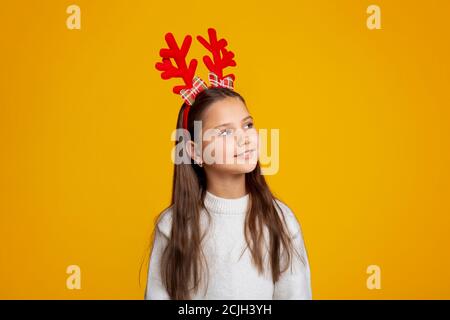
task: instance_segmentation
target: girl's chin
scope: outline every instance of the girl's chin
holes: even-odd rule
[[[238,174],[242,174],[252,172],[256,167],[257,163],[255,162],[253,163],[233,164],[217,164],[213,166],[214,169],[223,173]]]

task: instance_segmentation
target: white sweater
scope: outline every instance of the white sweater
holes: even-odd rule
[[[221,198],[207,191],[205,198],[205,206],[211,214],[211,225],[203,241],[203,248],[209,269],[209,282],[207,287],[203,284],[192,298],[194,300],[222,299],[226,300],[241,299],[269,300],[290,299],[298,300],[303,299],[312,299],[309,261],[303,238],[301,226],[293,213],[283,202],[276,200],[282,209],[284,215],[295,246],[303,256],[306,262],[306,266],[293,255],[292,266],[282,273],[279,280],[273,284],[268,261],[268,252],[266,251],[265,262],[267,266],[264,276],[258,274],[256,267],[252,264],[250,250],[247,248],[239,260],[240,255],[246,246],[244,234],[244,220],[250,194],[234,199]],[[155,235],[154,246],[150,258],[145,299],[151,300],[170,299],[161,280],[160,271],[160,261],[162,252],[165,247],[170,236],[171,224],[171,207],[163,213],[158,223]],[[208,222],[204,209],[202,210],[201,226],[206,226]]]

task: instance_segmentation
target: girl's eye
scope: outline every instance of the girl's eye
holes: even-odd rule
[[[248,128],[253,128],[253,122],[248,122],[250,123],[247,123],[245,127]]]
[[[225,129],[220,131],[219,132],[219,136],[224,136],[228,134],[231,134],[232,132],[232,130],[230,129]]]

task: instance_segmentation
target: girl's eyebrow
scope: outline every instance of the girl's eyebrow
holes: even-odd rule
[[[226,123],[219,125],[213,128],[217,128],[225,126],[232,124],[233,123]],[[252,119],[254,118],[250,115],[246,117],[241,120],[241,122],[243,122],[250,118],[251,119]]]

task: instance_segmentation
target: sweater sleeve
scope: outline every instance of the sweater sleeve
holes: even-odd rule
[[[282,204],[280,206],[286,214],[287,223],[291,233],[291,237],[295,250],[299,252],[303,257],[303,261],[298,259],[296,253],[293,254],[292,259],[292,269],[291,265],[281,274],[279,279],[274,286],[273,300],[312,300],[310,268],[309,261],[303,238],[301,226],[294,214],[286,205]]]
[[[165,234],[164,221],[162,225],[161,223],[156,227],[155,234],[152,251],[151,253],[147,280],[147,284],[144,299],[147,300],[170,300],[170,297],[163,283],[161,276],[161,271],[160,267],[162,254],[168,242],[167,234]]]

